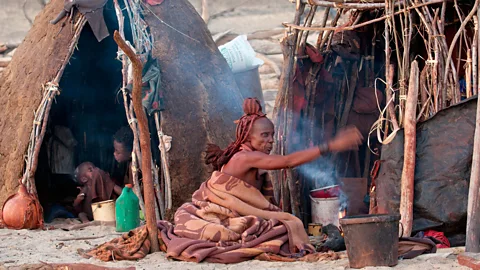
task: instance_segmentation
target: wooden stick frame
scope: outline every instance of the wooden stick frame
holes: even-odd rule
[[[293,23],[285,23],[284,59],[283,72],[275,104],[273,116],[276,132],[274,154],[289,154],[292,142],[291,109],[292,96],[289,88],[297,62],[309,57],[303,54],[305,38],[311,30],[320,33],[315,46],[326,59],[332,54],[332,36],[341,32],[374,29],[376,38],[372,42],[372,49],[368,59],[384,59],[384,68],[370,62],[375,79],[373,85],[369,82],[366,86],[372,85],[380,90],[386,89],[387,108],[379,108],[381,113],[379,119],[372,128],[372,132],[377,132],[380,143],[386,144],[392,141],[397,131],[405,127],[407,106],[409,112],[408,125],[412,127],[412,119],[419,122],[427,120],[443,109],[460,102],[462,96],[459,90],[460,74],[466,68],[467,98],[476,95],[480,89],[478,66],[480,52],[478,26],[480,0],[476,0],[471,9],[464,16],[455,5],[458,0],[416,0],[412,1],[394,0],[368,0],[364,1],[338,0],[290,0],[296,3],[296,11]],[[285,205],[294,205],[291,201],[299,197],[289,189],[296,188],[288,184],[294,181],[289,169],[269,174],[278,179],[274,185],[275,200],[283,202],[283,210],[297,211]],[[307,106],[304,111],[311,130],[304,131],[304,141],[312,142],[314,125],[312,119],[315,109],[310,97],[317,87],[319,70],[317,66],[311,69],[305,83]],[[346,20],[347,23],[338,24],[338,16],[326,27],[329,13],[332,8],[337,8],[339,12],[351,9],[370,14],[369,18]],[[446,9],[455,7],[456,12],[452,15],[461,27],[456,29],[452,44],[448,43],[445,35],[446,29]],[[409,214],[413,203],[413,185],[406,185],[406,197],[401,201]],[[414,38],[423,39],[428,57],[424,59],[418,55],[418,49],[412,46]],[[312,9],[315,5],[325,7],[323,16],[315,24],[311,24]],[[340,121],[347,115],[349,106],[344,106],[347,100],[340,100],[337,116]],[[385,55],[375,55],[375,48],[383,33]],[[407,98],[414,89],[418,94],[415,111]],[[459,49],[463,51],[465,65],[460,64],[453,56]],[[412,73],[414,77],[410,79],[413,61],[423,68]],[[407,168],[408,181],[411,181],[415,163]],[[401,222],[410,226],[412,215],[408,214]],[[472,28],[474,37],[467,36],[467,27]],[[325,64],[323,68],[330,70],[333,65]],[[339,90],[340,95],[346,95],[349,91]],[[339,87],[343,89],[349,84],[343,82]],[[286,50],[294,43],[295,48]],[[461,42],[463,48],[457,48]],[[302,10],[310,10],[308,14]],[[380,11],[374,14],[373,10]],[[306,208],[299,211],[305,212]]]

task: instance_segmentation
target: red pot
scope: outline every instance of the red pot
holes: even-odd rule
[[[43,223],[42,216],[42,209],[40,204],[35,196],[27,192],[27,191],[24,185],[20,184],[19,188],[17,193],[9,197],[5,202],[0,216],[4,223],[8,228],[15,229],[34,229],[42,227]]]
[[[340,186],[338,185],[331,185],[333,186],[322,187],[324,188],[315,189],[310,191],[310,196],[314,198],[327,198],[338,197],[340,194]]]

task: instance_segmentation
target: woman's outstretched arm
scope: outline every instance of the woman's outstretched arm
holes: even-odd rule
[[[324,152],[339,152],[356,149],[362,142],[363,138],[357,128],[347,128],[347,129],[340,131],[337,136],[328,143],[326,147],[322,146],[317,146],[309,148],[305,150],[295,152],[284,156],[280,155],[269,155],[258,151],[246,152],[241,152],[236,155],[236,159],[250,168],[255,168],[269,170],[273,170],[287,168],[292,168],[309,162],[314,160],[322,155],[327,154]]]

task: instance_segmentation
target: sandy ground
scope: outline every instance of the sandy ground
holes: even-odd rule
[[[133,266],[139,269],[193,269],[197,270],[222,269],[296,269],[300,270],[315,269],[320,270],[335,269],[349,269],[348,259],[327,262],[305,263],[282,263],[257,261],[253,260],[237,264],[228,265],[204,263],[197,264],[168,260],[163,253],[152,254],[139,261],[122,261],[105,263],[95,259],[86,259],[77,254],[77,249],[89,249],[119,236],[112,227],[104,226],[93,226],[83,230],[69,231],[58,230],[44,231],[12,230],[0,229],[0,269],[6,269],[24,264],[33,264],[42,262],[55,263],[87,263],[111,267],[124,267]],[[462,248],[441,249],[437,254],[423,255],[411,260],[400,261],[394,269],[468,269],[457,264],[456,254],[463,252]],[[96,239],[86,240],[67,240],[76,237],[101,237]],[[367,267],[366,269],[390,269],[387,267]]]

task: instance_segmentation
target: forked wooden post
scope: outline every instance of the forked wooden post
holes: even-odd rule
[[[158,240],[158,231],[156,222],[155,205],[156,205],[155,200],[154,187],[152,178],[151,145],[147,118],[142,105],[141,89],[142,79],[142,72],[143,66],[140,60],[122,38],[118,31],[115,31],[114,35],[114,39],[118,45],[125,53],[129,58],[133,66],[133,84],[132,99],[134,110],[138,120],[140,136],[140,143],[142,159],[142,167],[145,201],[145,218],[147,223],[147,227],[151,244],[151,253],[160,251]]]

